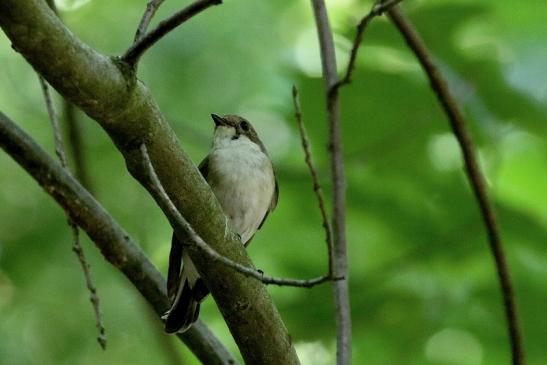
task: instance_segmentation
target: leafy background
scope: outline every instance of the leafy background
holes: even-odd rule
[[[348,233],[355,364],[509,364],[509,352],[499,289],[481,220],[464,175],[457,145],[419,67],[390,23],[384,18],[376,20],[366,33],[353,83],[344,89],[342,99],[346,170],[348,177]],[[147,84],[196,164],[207,153],[212,129],[209,113],[240,113],[254,122],[274,159],[281,184],[280,205],[248,249],[256,265],[271,275],[307,278],[325,272],[326,262],[323,233],[294,122],[290,90],[293,83],[301,89],[304,115],[325,190],[329,192],[323,88],[313,19],[308,0],[229,1],[208,11],[173,32],[143,57],[138,76]],[[547,4],[542,1],[407,0],[404,7],[429,45],[463,108],[478,148],[496,207],[516,287],[529,364],[544,364],[547,357],[547,168],[547,76],[545,39]],[[96,344],[94,320],[79,265],[71,250],[71,236],[62,211],[6,154],[0,152],[0,364],[131,364],[170,363],[169,351],[174,350],[186,365],[197,362],[182,345],[162,334],[141,298],[121,274],[108,265],[88,240],[84,241],[100,296],[109,339],[106,353]],[[168,224],[148,195],[126,172],[122,158],[104,132],[82,115],[86,155],[95,195],[135,238],[161,270],[166,271],[170,232]],[[269,288],[305,364],[332,364],[335,355],[333,306],[329,284],[311,289]],[[103,53],[118,55],[129,46],[146,1],[65,0],[57,2],[66,23],[76,35]],[[1,33],[0,37],[0,108],[17,122],[52,153],[52,137],[36,75]],[[345,65],[356,22],[371,7],[371,1],[327,0],[335,32],[340,65]],[[207,301],[200,316],[233,351],[237,350],[212,300]],[[177,1],[166,1],[156,17],[156,22],[183,6]]]

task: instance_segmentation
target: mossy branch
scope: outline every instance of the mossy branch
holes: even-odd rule
[[[0,4],[0,25],[12,43],[14,49],[21,53],[26,59],[55,89],[94,119],[105,129],[125,159],[128,170],[144,187],[149,189],[139,148],[142,143],[146,145],[152,164],[166,192],[177,208],[188,220],[197,233],[220,254],[244,265],[251,265],[250,259],[234,234],[225,235],[225,216],[218,202],[197,168],[180,147],[177,137],[165,119],[147,88],[137,80],[131,66],[118,59],[105,56],[82,42],[72,34],[42,0],[3,0]],[[191,257],[221,311],[246,363],[251,364],[295,364],[299,362],[287,331],[264,285],[254,279],[241,275],[197,252],[191,252]]]

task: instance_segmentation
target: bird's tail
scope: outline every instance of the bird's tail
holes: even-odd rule
[[[172,305],[168,312],[164,315],[165,323],[165,330],[167,333],[184,332],[190,328],[192,324],[196,321],[199,315],[200,305],[200,300],[196,296],[194,292],[195,282],[192,283],[188,274],[188,269],[185,267],[182,271],[181,279],[180,280],[178,290]]]

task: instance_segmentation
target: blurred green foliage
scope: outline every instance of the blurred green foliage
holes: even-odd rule
[[[458,149],[447,122],[417,64],[390,23],[384,18],[374,21],[366,33],[353,83],[342,92],[344,145],[348,180],[348,233],[355,364],[508,364],[509,349],[498,285],[481,220],[463,172]],[[323,233],[294,122],[290,90],[293,83],[301,89],[304,116],[325,190],[329,192],[323,88],[313,19],[308,0],[228,1],[201,14],[166,37],[143,57],[138,76],[148,85],[190,155],[197,164],[208,150],[212,128],[209,113],[238,113],[253,120],[276,163],[281,187],[280,204],[248,249],[257,266],[271,275],[306,278],[324,273],[326,264]],[[540,1],[407,0],[404,6],[438,61],[466,115],[475,139],[496,207],[516,287],[529,365],[544,365],[547,357],[547,142],[547,50],[545,42],[547,3]],[[196,363],[189,351],[159,331],[141,298],[122,275],[107,264],[89,241],[84,242],[99,291],[109,339],[107,352],[102,352],[96,342],[94,320],[78,262],[71,251],[71,235],[62,211],[4,152],[0,154],[0,364],[131,364],[170,363],[161,342],[172,341],[184,364]],[[165,272],[171,231],[165,219],[146,192],[127,174],[122,158],[104,132],[81,115],[86,154],[95,195],[121,224],[140,242],[155,264]],[[305,365],[333,363],[335,327],[330,286],[325,285],[311,289],[270,288]],[[120,55],[131,42],[146,1],[57,0],[63,18],[73,33],[105,54]],[[0,35],[0,107],[52,153],[52,137],[36,74]],[[336,35],[340,67],[343,72],[356,22],[370,9],[371,1],[327,1]],[[233,351],[237,350],[212,300],[208,300],[200,316]],[[155,18],[155,23],[183,6],[180,1],[166,1]]]

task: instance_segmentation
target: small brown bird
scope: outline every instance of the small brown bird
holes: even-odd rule
[[[236,115],[227,115],[222,117],[212,114],[215,127],[212,148],[207,156],[199,166],[199,170],[212,189],[224,211],[234,232],[238,233],[245,247],[249,244],[256,231],[260,229],[269,213],[276,207],[278,199],[278,186],[272,163],[263,144],[249,121]],[[200,304],[209,292],[187,253],[183,251],[183,246],[173,233],[169,263],[167,288],[173,304],[164,317],[165,321],[165,331],[170,333],[187,331],[197,319],[199,314]]]

